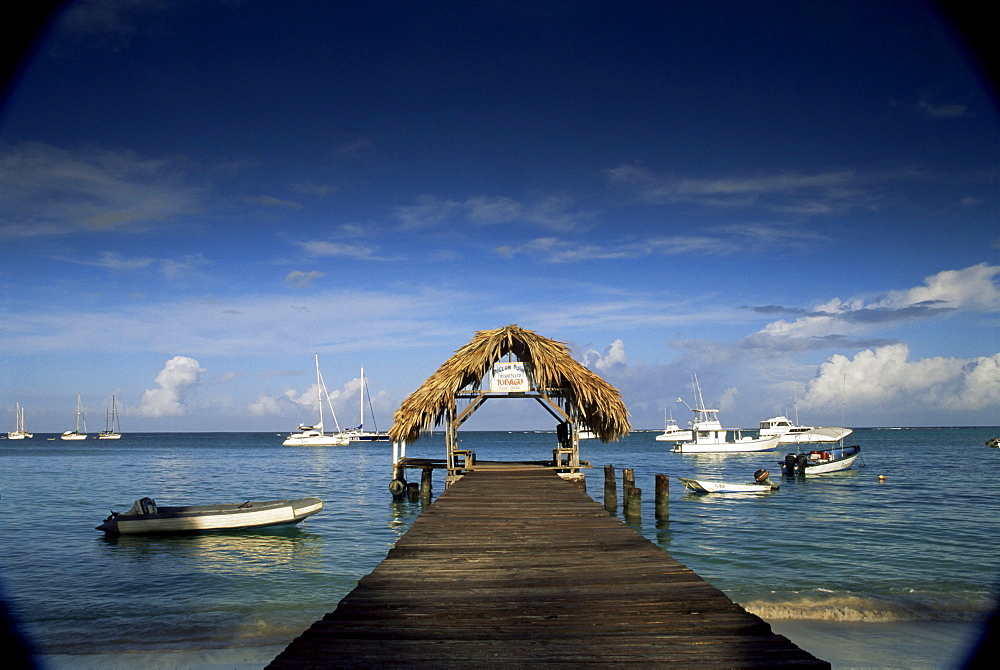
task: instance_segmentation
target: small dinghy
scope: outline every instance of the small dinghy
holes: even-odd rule
[[[228,504],[189,506],[158,506],[152,498],[145,497],[139,500],[125,513],[112,512],[97,529],[110,535],[158,533],[189,533],[205,531],[256,528],[297,523],[323,509],[323,503],[319,498],[309,497],[293,500],[248,501],[241,504]]]
[[[699,493],[765,493],[778,489],[778,485],[772,483],[769,478],[769,472],[765,469],[761,469],[754,472],[755,482],[743,484],[736,483],[714,482],[684,478],[678,478],[687,489]]]

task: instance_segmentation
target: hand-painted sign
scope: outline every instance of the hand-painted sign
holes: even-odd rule
[[[496,362],[492,368],[490,392],[527,392],[531,390],[528,372],[525,362]]]

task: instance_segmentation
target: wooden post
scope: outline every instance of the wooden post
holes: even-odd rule
[[[625,493],[626,498],[624,506],[626,518],[636,520],[641,519],[641,489],[633,487]]]
[[[665,474],[657,474],[655,477],[655,518],[661,520],[669,518],[669,476]]]
[[[423,468],[421,477],[420,492],[421,501],[425,504],[430,504],[432,497],[432,468]]]
[[[630,468],[625,468],[622,470],[623,476],[623,504],[629,490],[635,487],[635,483],[634,470]]]
[[[604,508],[611,514],[617,513],[617,490],[614,466],[610,464],[604,467],[605,480],[604,481]]]
[[[418,502],[420,494],[419,486],[416,482],[412,482],[407,484],[407,497],[410,502]]]

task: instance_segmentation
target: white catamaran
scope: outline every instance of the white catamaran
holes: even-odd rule
[[[316,382],[317,386],[318,422],[313,425],[298,425],[298,432],[291,433],[283,442],[283,446],[345,446],[350,442],[341,430],[319,367],[318,354],[315,354]],[[324,433],[324,425],[323,404],[325,399],[337,429],[335,433]]]
[[[371,411],[370,398],[367,393],[367,388],[364,367],[361,368],[360,401],[360,424],[355,428],[345,430],[343,434],[346,435],[351,442],[389,441],[388,433],[384,432],[379,432],[376,425],[374,431],[364,431],[365,415],[364,411],[366,398],[368,400],[370,412]]]
[[[76,426],[74,430],[70,431],[66,431],[60,436],[62,440],[83,440],[87,439],[87,432],[85,420],[82,409],[81,396],[78,392],[77,400],[76,421]],[[81,432],[81,421],[83,424],[83,432]]]
[[[112,395],[112,407],[107,411],[106,422],[106,426],[105,430],[98,433],[98,439],[106,440],[117,439],[121,438],[120,426],[118,422],[118,417],[116,405],[116,400],[114,395]]]
[[[14,440],[20,440],[34,437],[33,434],[27,431],[25,425],[24,408],[19,405],[19,403],[16,403],[15,414],[15,423],[14,430],[7,432],[7,439]]]

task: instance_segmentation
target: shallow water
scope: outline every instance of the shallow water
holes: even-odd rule
[[[39,651],[52,655],[170,651],[190,653],[225,648],[284,645],[324,614],[380,561],[421,510],[420,503],[393,503],[389,494],[391,446],[371,444],[324,448],[281,447],[281,436],[272,433],[127,435],[115,443],[93,440],[69,444],[39,434],[32,440],[0,445],[0,518],[4,531],[0,560],[7,601]],[[642,519],[629,524],[750,610],[768,619],[856,622],[975,622],[993,607],[1000,558],[997,475],[1000,451],[983,445],[998,429],[859,429],[847,441],[862,445],[865,468],[807,479],[781,477],[778,465],[785,451],[720,456],[675,454],[651,432],[632,434],[617,444],[584,441],[581,456],[596,467],[588,472],[588,492],[603,501],[603,465],[614,464],[620,480],[621,468],[632,467],[644,495]],[[146,494],[164,505],[318,496],[326,508],[299,527],[194,536],[106,538],[93,528],[113,509],[122,511]],[[553,433],[468,433],[461,434],[463,445],[487,460],[539,460],[551,454]],[[687,494],[675,477],[748,481],[759,467],[767,467],[782,487],[771,494]],[[658,472],[671,475],[670,521],[656,521],[653,512],[653,479]],[[441,458],[444,452],[440,435],[409,445],[408,456]],[[435,475],[436,493],[444,489],[441,473]]]

